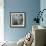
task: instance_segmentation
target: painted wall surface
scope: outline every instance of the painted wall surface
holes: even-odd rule
[[[46,10],[43,12],[42,18],[43,16],[43,23],[41,20],[40,25],[41,25],[46,27]],[[41,11],[44,9],[46,9],[46,4],[46,0],[41,0],[40,3],[40,7]]]
[[[4,39],[8,41],[17,41],[21,38],[23,38],[26,34],[32,30],[32,26],[34,17],[38,16],[36,14],[36,12],[38,12],[40,8],[40,0],[4,0]],[[21,12],[26,12],[26,27],[24,28],[11,28],[10,25],[10,12],[18,12],[16,11]]]

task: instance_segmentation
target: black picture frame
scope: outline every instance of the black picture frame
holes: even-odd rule
[[[17,27],[25,27],[26,23],[26,12],[10,12],[10,27],[16,28]]]

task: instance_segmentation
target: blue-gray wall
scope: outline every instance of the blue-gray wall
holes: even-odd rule
[[[41,25],[46,27],[46,10],[43,12],[42,18],[43,16],[43,23],[41,20],[40,25]],[[46,0],[41,0],[40,3],[40,10],[43,11],[41,10],[46,9],[46,4]]]
[[[5,40],[10,41],[17,41],[21,38],[25,36],[29,31],[31,31],[34,17],[36,17],[36,12],[38,12],[40,8],[40,0],[4,0],[4,21],[5,19],[4,24],[4,36]],[[22,12],[26,12],[26,27],[24,28],[10,28],[10,12],[18,12],[16,11],[20,12],[18,11]]]

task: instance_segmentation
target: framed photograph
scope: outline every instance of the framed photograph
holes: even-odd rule
[[[26,16],[25,12],[10,12],[10,26],[13,27],[25,27],[25,14]]]

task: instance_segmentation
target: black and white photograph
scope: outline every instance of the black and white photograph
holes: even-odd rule
[[[11,12],[10,15],[10,23],[11,27],[24,27],[25,25],[25,13],[23,12]]]

